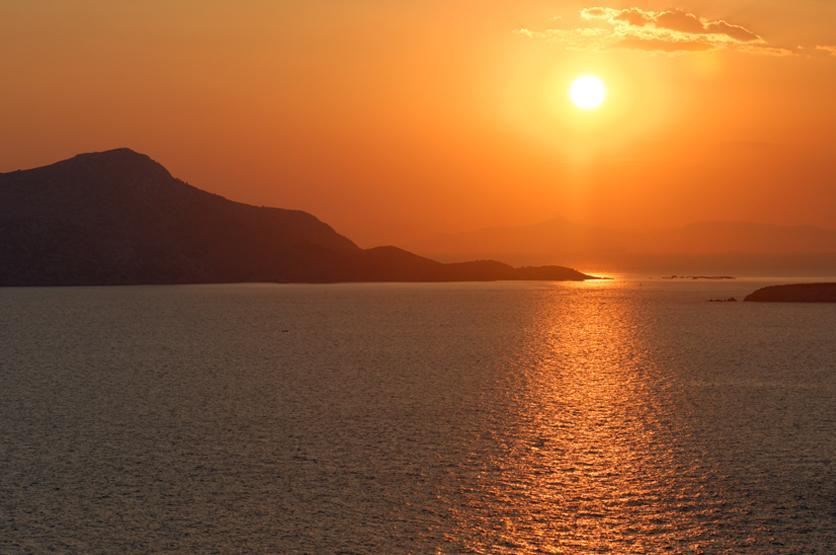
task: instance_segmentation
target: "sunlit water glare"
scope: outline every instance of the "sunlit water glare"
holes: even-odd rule
[[[653,282],[648,283],[273,286],[260,285],[0,290],[0,552],[58,550],[62,551],[463,552],[826,552],[836,541],[836,305],[707,304],[707,298],[741,296],[762,284]]]

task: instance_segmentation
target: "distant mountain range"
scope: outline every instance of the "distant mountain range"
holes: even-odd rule
[[[706,222],[658,231],[632,232],[571,223],[559,218],[535,225],[484,229],[465,233],[437,236],[411,242],[406,246],[442,260],[463,257],[499,257],[512,263],[543,264],[553,260],[560,260],[570,264],[613,270],[659,271],[665,273],[751,273],[788,274],[811,273],[836,274],[836,230],[805,226],[787,226],[734,222]]]
[[[265,282],[450,281],[525,280],[581,280],[593,278],[575,270],[557,266],[515,268],[496,261],[442,263],[393,247],[362,249],[311,214],[300,211],[245,205],[201,190],[171,176],[165,168],[148,157],[128,149],[86,154],[41,168],[0,174],[0,286]]]

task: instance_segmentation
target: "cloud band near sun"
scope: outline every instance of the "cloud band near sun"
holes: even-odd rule
[[[541,38],[563,43],[569,48],[581,50],[598,50],[621,48],[672,53],[701,51],[721,49],[732,49],[754,53],[778,55],[792,54],[791,50],[770,45],[755,32],[741,25],[722,20],[707,19],[696,14],[682,10],[653,11],[635,8],[588,7],[579,12],[581,25],[570,28],[551,28],[540,31],[519,28],[518,33],[533,38]]]

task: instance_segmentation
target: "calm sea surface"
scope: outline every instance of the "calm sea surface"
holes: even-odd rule
[[[764,282],[616,282],[599,284],[277,285],[0,289],[0,552],[131,552],[140,551],[322,553],[712,552],[833,553],[836,541],[836,305],[707,304],[708,298],[745,295]]]

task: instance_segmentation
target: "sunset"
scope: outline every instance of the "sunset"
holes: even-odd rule
[[[1,1],[0,9],[0,390],[0,553],[78,552],[437,553],[827,553],[836,545],[836,311],[836,3],[831,0],[498,1],[291,0]]]
[[[4,2],[0,9],[3,72],[15,85],[1,89],[3,126],[0,172],[38,166],[79,153],[128,146],[163,162],[173,174],[214,193],[252,204],[297,208],[312,212],[366,247],[388,242],[420,246],[429,256],[444,250],[433,238],[487,227],[532,225],[557,217],[617,230],[666,229],[707,220],[832,227],[836,206],[833,129],[836,125],[836,32],[830,0],[803,0],[788,8],[784,2],[723,2],[644,3],[631,13],[628,3],[605,8],[579,2],[482,2],[475,18],[470,4],[457,2],[310,2],[150,2],[134,3]],[[609,91],[605,104],[590,114],[565,101],[572,81],[585,74],[601,77]],[[644,22],[664,12],[659,22]]]

